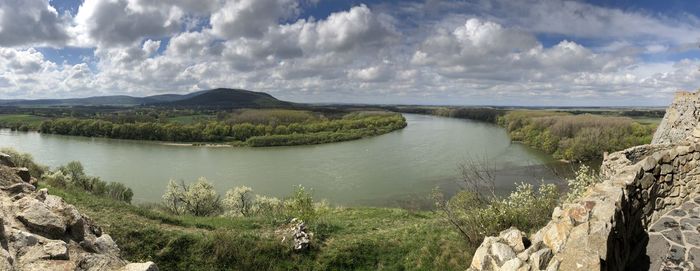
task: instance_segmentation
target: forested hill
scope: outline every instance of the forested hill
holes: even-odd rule
[[[236,89],[230,89],[220,88],[203,92],[188,98],[167,102],[156,103],[155,105],[162,106],[191,107],[205,107],[228,108],[270,108],[289,107],[293,105],[292,103],[279,100],[267,93]]]
[[[266,93],[237,89],[217,88],[219,89],[206,90],[194,92],[187,94],[165,94],[142,97],[135,97],[123,95],[109,96],[101,96],[82,98],[56,99],[46,99],[28,100],[24,99],[16,100],[0,100],[0,106],[35,107],[66,106],[132,106],[149,105],[162,106],[195,107],[238,108],[255,108],[290,107],[292,103],[279,100]]]

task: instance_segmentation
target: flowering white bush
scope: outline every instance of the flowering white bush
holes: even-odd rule
[[[570,202],[578,198],[592,185],[601,182],[602,180],[598,174],[585,165],[581,165],[575,173],[575,178],[567,180],[569,190],[565,199]]]
[[[221,202],[219,196],[211,183],[207,181],[204,177],[200,177],[194,184],[187,185],[183,182],[180,186],[173,179],[169,182],[165,193],[162,197],[163,205],[170,211],[175,214],[188,214],[196,216],[208,216],[218,213],[221,209]]]
[[[241,186],[228,190],[223,201],[223,205],[225,209],[225,215],[230,216],[247,216],[251,215],[251,210],[255,200],[254,201],[252,190],[251,188],[244,186]]]

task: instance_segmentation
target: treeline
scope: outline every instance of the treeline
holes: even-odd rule
[[[387,109],[395,112],[419,114],[456,118],[473,120],[493,123],[497,123],[499,117],[505,114],[506,110],[483,107],[484,108],[470,107],[435,107],[413,106],[398,106],[396,107],[384,107]]]
[[[616,117],[585,114],[579,115],[572,115],[561,112],[537,111],[512,111],[499,118],[498,123],[507,130],[512,140],[522,142],[527,145],[544,151],[553,155],[557,158],[573,161],[588,161],[602,158],[603,152],[610,152],[617,151],[638,145],[650,143],[657,125],[638,123],[627,117]]]
[[[220,121],[210,121],[206,123],[183,124],[175,123],[146,122],[128,123],[116,123],[104,120],[88,119],[63,118],[44,121],[40,126],[39,132],[66,135],[128,139],[185,142],[217,142],[236,141],[245,142],[253,138],[251,146],[296,145],[298,141],[306,144],[323,143],[353,139],[364,136],[375,135],[392,131],[406,126],[405,119],[399,114],[374,114],[372,115],[352,115],[346,118],[302,123],[293,123],[286,125],[260,124],[256,125],[249,123],[233,124]]]

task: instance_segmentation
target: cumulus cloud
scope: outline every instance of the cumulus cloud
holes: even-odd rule
[[[0,1],[0,94],[11,96],[23,93],[27,97],[83,96],[104,93],[143,95],[166,92],[184,92],[214,87],[237,87],[270,92],[281,98],[310,102],[394,102],[519,104],[528,103],[557,103],[563,101],[621,101],[622,97],[633,97],[657,102],[679,88],[695,88],[700,82],[699,59],[657,60],[665,54],[693,50],[691,44],[698,39],[698,20],[667,17],[565,1],[436,1],[358,5],[335,11],[321,17],[301,16],[311,0],[85,0],[74,14],[59,14],[46,0]],[[34,46],[61,46],[65,44],[90,49],[91,54],[82,56],[85,63],[71,64],[61,63]],[[541,42],[542,33],[550,40]],[[19,26],[13,20],[27,23]]]
[[[83,45],[96,44],[103,46],[123,45],[141,41],[142,37],[162,37],[176,32],[180,28],[184,14],[180,7],[165,5],[161,2],[142,0],[86,0],[80,7],[74,19],[76,25],[70,30],[76,39],[77,44]]]
[[[0,46],[16,46],[39,45],[60,45],[65,43],[70,38],[64,28],[67,23],[65,19],[57,13],[56,9],[51,6],[47,0],[25,0],[21,1],[7,0],[0,0]]]
[[[280,19],[288,18],[294,15],[298,12],[298,2],[294,0],[230,0],[220,9],[211,15],[211,23],[213,32],[218,35],[225,38],[252,37],[256,38],[260,37],[267,31],[269,27],[276,26]]]

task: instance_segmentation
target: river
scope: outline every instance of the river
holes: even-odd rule
[[[347,206],[392,206],[413,207],[427,203],[427,199],[433,187],[440,186],[448,193],[456,190],[459,176],[458,164],[469,159],[486,157],[497,164],[497,190],[504,192],[511,190],[515,182],[525,181],[535,183],[543,179],[548,182],[559,182],[544,165],[561,165],[547,155],[511,141],[503,129],[495,125],[467,120],[411,114],[404,114],[409,125],[404,129],[380,136],[347,142],[305,146],[254,148],[237,148],[174,146],[154,142],[66,136],[0,130],[0,146],[13,148],[19,151],[31,153],[38,162],[54,167],[76,160],[82,162],[88,174],[98,176],[104,180],[121,182],[134,189],[134,202],[151,202],[159,200],[169,179],[192,181],[204,176],[222,193],[233,187],[243,185],[251,187],[256,193],[280,197],[288,195],[296,184],[312,189],[316,199],[327,199],[331,204]]]

